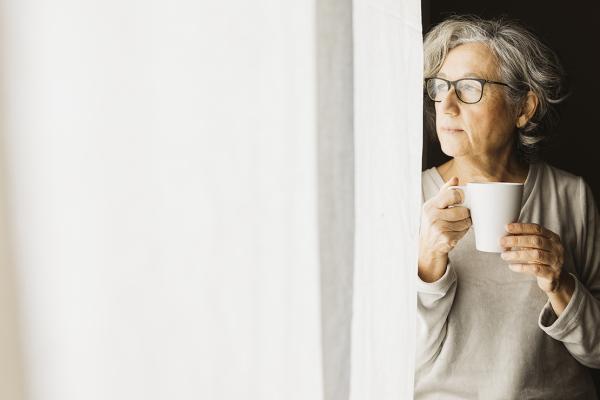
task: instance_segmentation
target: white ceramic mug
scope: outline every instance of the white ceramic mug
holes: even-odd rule
[[[520,213],[524,184],[520,183],[490,182],[483,183],[470,183],[460,186],[450,186],[449,189],[461,189],[464,194],[464,202],[459,206],[469,207],[475,235],[476,249],[485,252],[503,252],[499,242],[501,238],[507,234],[505,228],[506,224],[517,222]]]

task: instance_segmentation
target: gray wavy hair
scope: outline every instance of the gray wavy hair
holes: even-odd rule
[[[507,102],[514,105],[515,117],[524,103],[529,90],[538,96],[538,107],[531,119],[522,127],[517,129],[519,139],[516,143],[519,156],[523,159],[530,162],[537,158],[539,148],[544,140],[550,137],[558,119],[555,105],[567,98],[565,73],[556,54],[520,23],[502,18],[488,20],[473,16],[453,16],[438,24],[427,33],[424,40],[424,77],[434,77],[440,69],[450,50],[462,44],[476,42],[485,43],[497,58],[501,80],[511,85],[514,89],[506,87]],[[427,101],[425,111],[427,125],[435,138],[435,111],[432,102]]]

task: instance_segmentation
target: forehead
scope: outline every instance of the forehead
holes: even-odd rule
[[[453,80],[465,77],[475,77],[489,79],[497,79],[498,71],[498,66],[497,59],[487,45],[480,43],[467,43],[458,46],[450,50],[440,70],[437,75],[443,77]]]

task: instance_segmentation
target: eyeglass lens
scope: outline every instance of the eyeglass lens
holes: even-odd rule
[[[456,94],[460,100],[466,103],[476,103],[481,99],[482,93],[482,85],[480,81],[469,79],[462,79],[455,82],[454,83]],[[435,78],[427,81],[427,91],[430,98],[437,102],[441,101],[445,98],[449,91],[450,86],[451,86],[449,82],[442,79]]]

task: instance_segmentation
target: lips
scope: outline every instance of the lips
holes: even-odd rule
[[[456,133],[463,132],[463,130],[458,128],[446,127],[441,127],[440,129],[445,132],[450,133]]]

